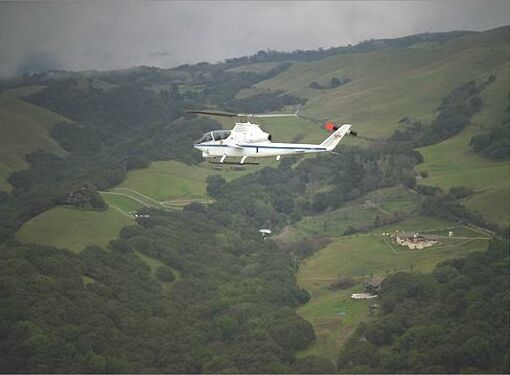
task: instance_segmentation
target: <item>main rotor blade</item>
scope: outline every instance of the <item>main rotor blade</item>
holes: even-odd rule
[[[186,113],[203,114],[216,116],[229,117],[252,118],[260,118],[283,117],[297,117],[297,114],[246,114],[240,113],[238,114],[230,112],[215,111],[193,110],[187,110]]]
[[[262,118],[266,118],[287,117],[297,117],[297,114],[239,114],[240,117],[249,117]]]
[[[238,114],[233,113],[229,112],[209,111],[197,110],[186,110],[185,112],[189,113],[200,114],[212,115],[216,116],[229,117],[238,117]]]

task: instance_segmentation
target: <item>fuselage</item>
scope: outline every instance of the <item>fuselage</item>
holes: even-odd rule
[[[290,155],[308,153],[321,152],[326,151],[326,148],[318,145],[310,144],[273,143],[270,141],[251,143],[238,143],[239,148],[219,143],[221,142],[207,142],[193,145],[196,149],[201,150],[204,157],[217,157],[225,155],[235,157],[240,157],[245,156],[257,158],[258,157],[269,157],[281,155]]]
[[[275,143],[271,142],[271,135],[261,130],[259,125],[248,122],[236,123],[235,127],[231,130],[218,130],[205,133],[201,139],[194,144],[195,148],[201,151],[204,158],[208,158],[221,157],[221,163],[228,157],[242,157],[241,164],[247,158],[277,157],[278,160],[281,155],[298,155],[308,153],[315,153],[328,151],[332,151],[340,141],[349,131],[351,125],[344,125],[324,141],[320,144]]]

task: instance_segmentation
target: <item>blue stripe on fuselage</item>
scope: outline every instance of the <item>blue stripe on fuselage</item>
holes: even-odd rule
[[[239,145],[239,147],[256,148],[280,149],[285,149],[306,150],[326,150],[326,148],[322,147],[302,147],[280,146],[276,146],[256,145]],[[205,147],[225,147],[234,148],[236,147],[225,145],[201,144],[194,144],[194,146]]]

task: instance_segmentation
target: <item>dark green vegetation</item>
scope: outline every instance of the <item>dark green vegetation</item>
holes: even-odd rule
[[[7,176],[15,170],[27,168],[28,164],[25,159],[26,154],[42,149],[60,156],[65,155],[65,151],[50,135],[50,131],[55,124],[69,122],[69,120],[57,114],[45,109],[31,104],[19,98],[32,94],[44,88],[43,86],[29,86],[0,92],[0,115],[2,120],[0,124],[0,131],[2,135],[0,139],[0,190],[10,191],[13,187],[7,183]]]
[[[470,144],[475,152],[484,154],[488,157],[496,159],[510,159],[510,106],[507,110],[507,116],[500,126],[495,127],[484,133],[472,137]]]
[[[418,121],[412,122],[406,117],[399,121],[407,126],[405,131],[396,131],[392,139],[396,141],[405,142],[409,142],[416,147],[433,144],[455,135],[465,128],[470,122],[471,117],[481,109],[482,101],[478,94],[483,90],[486,85],[491,83],[495,80],[495,76],[491,75],[487,81],[479,84],[473,81],[468,82],[460,85],[453,90],[442,100],[440,105],[437,109],[438,113],[436,119],[432,122],[430,126],[426,127]]]
[[[509,244],[505,241],[493,241],[486,252],[475,252],[461,259],[450,260],[439,264],[430,274],[412,273],[398,273],[387,278],[383,284],[383,291],[380,295],[381,312],[378,318],[360,326],[342,349],[338,363],[340,372],[355,373],[508,373],[509,367],[509,310]]]
[[[342,85],[346,84],[351,81],[351,79],[347,77],[341,77],[343,78],[339,79],[336,77],[332,77],[329,82],[328,86],[324,86],[314,81],[310,83],[309,87],[313,89],[330,89],[338,87]]]
[[[13,191],[0,194],[2,222],[2,372],[159,372],[310,373],[334,371],[339,349],[362,320],[375,332],[407,303],[398,280],[414,280],[406,271],[430,271],[440,262],[486,248],[490,234],[463,224],[477,224],[506,236],[508,213],[500,214],[506,198],[494,204],[495,215],[487,217],[489,197],[508,193],[507,164],[480,156],[495,148],[493,130],[503,119],[501,94],[508,85],[507,27],[483,33],[426,34],[391,40],[368,41],[357,45],[326,50],[283,53],[268,51],[218,64],[199,63],[166,70],[145,67],[106,73],[53,72],[0,82],[16,100],[0,103],[12,113],[30,108],[42,147],[33,144],[16,154],[18,163],[2,169]],[[281,111],[300,103],[305,117],[262,124],[282,141],[318,141],[327,135],[307,117],[335,116],[362,129],[359,140],[347,139],[337,155],[284,159],[279,163],[241,171],[208,169],[190,145],[203,131],[233,123],[186,115],[185,109],[208,107],[239,112]],[[411,309],[397,334],[420,324],[447,326],[457,316],[460,330],[473,339],[464,353],[486,355],[483,363],[455,362],[444,368],[431,354],[416,367],[399,352],[397,336],[372,345],[371,371],[502,371],[507,341],[493,348],[491,338],[479,332],[485,326],[491,334],[499,323],[486,321],[493,316],[475,309],[450,313],[448,302],[463,301],[470,307],[481,301],[498,310],[486,294],[469,289],[474,284],[492,288],[486,276],[478,278],[473,259],[448,263],[460,275],[454,285],[419,274],[432,285],[430,310]],[[428,250],[409,253],[383,239],[380,233],[397,228],[408,231],[421,230],[444,236],[452,229],[460,238]],[[349,299],[364,277],[374,274],[389,277],[384,289],[394,308],[369,317],[367,302]],[[496,246],[476,259],[501,279],[496,292],[509,293],[503,275],[509,269]],[[282,229],[277,242],[260,238],[258,228]],[[487,133],[479,155],[468,146],[472,137]],[[362,371],[361,363],[339,361],[342,370]],[[456,288],[451,300],[440,285]],[[410,304],[420,305],[416,295],[408,293]],[[476,314],[477,323],[469,327],[470,313]],[[309,82],[317,82],[323,90],[310,89]],[[59,207],[66,202],[82,208]],[[497,268],[486,257],[499,259]],[[473,283],[462,284],[466,273]],[[503,323],[501,333],[509,331]]]
[[[236,113],[262,113],[265,111],[275,111],[287,105],[295,105],[304,103],[304,101],[294,96],[282,94],[284,91],[277,91],[275,92],[258,94],[247,98],[237,99],[231,100],[225,103],[225,108],[229,111]]]
[[[258,238],[243,238],[207,218],[206,214],[187,211],[168,214],[153,212],[142,226],[125,227],[119,239],[111,243],[109,252],[92,245],[76,256],[64,250],[37,245],[12,245],[2,247],[2,263],[6,266],[3,276],[3,372],[220,372],[287,372],[286,365],[296,350],[305,348],[315,337],[310,324],[296,316],[293,307],[306,301],[295,284],[293,270],[288,259],[270,244]],[[157,259],[181,272],[182,278],[165,294],[150,270],[135,253],[134,249]],[[171,273],[156,268],[156,277],[169,282]]]
[[[263,227],[282,228],[286,223],[298,221],[302,216],[322,212],[340,207],[344,202],[354,199],[369,191],[405,182],[412,177],[412,167],[420,161],[420,155],[411,149],[393,147],[370,150],[345,147],[341,149],[342,158],[328,155],[302,160],[296,167],[292,166],[292,159],[287,159],[280,164],[278,168],[265,168],[257,172],[235,180],[226,185],[219,177],[209,179],[208,191],[218,199],[216,205],[218,212],[214,218],[220,222],[234,225],[239,228],[259,228]]]
[[[132,71],[100,74],[96,77],[83,78],[76,74],[56,80],[48,75],[37,75],[18,82],[4,82],[3,85],[39,84],[48,86],[24,98],[29,102],[70,118],[75,122],[55,124],[51,130],[51,136],[69,153],[65,158],[42,151],[37,151],[25,156],[31,168],[12,173],[7,180],[15,188],[11,197],[2,197],[2,227],[0,231],[2,239],[11,237],[20,224],[54,206],[72,191],[85,183],[91,183],[101,190],[113,187],[124,180],[128,170],[144,167],[152,160],[174,159],[190,164],[201,160],[200,154],[194,152],[190,144],[204,132],[221,126],[214,121],[204,118],[194,119],[184,116],[184,110],[192,107],[231,100],[239,90],[287,69],[288,64],[280,64],[269,71],[261,74],[248,72],[230,73],[226,71],[227,66],[215,66],[207,64],[200,64],[193,67],[186,66],[168,71],[148,68]],[[180,95],[176,85],[184,80],[189,84],[202,84],[205,88],[199,93]],[[151,90],[156,82],[168,82],[168,88],[160,91]],[[15,127],[8,132],[16,132]]]

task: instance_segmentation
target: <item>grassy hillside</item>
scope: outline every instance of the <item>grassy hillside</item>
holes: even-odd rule
[[[153,162],[149,167],[128,172],[128,177],[119,187],[133,190],[141,193],[157,201],[165,201],[194,198],[200,198],[205,199],[209,198],[206,191],[206,180],[208,176],[219,174],[228,181],[256,170],[270,162],[266,160],[262,166],[248,166],[243,170],[234,170],[230,165],[219,166],[212,164],[204,163],[200,165],[191,166],[177,161],[170,160]]]
[[[26,168],[25,155],[40,149],[59,155],[64,155],[65,151],[60,146],[49,134],[52,126],[57,123],[70,121],[55,113],[22,100],[22,97],[32,94],[44,88],[43,86],[28,86],[4,91],[0,95],[0,131],[1,135],[0,140],[0,190],[10,191],[12,188],[6,180],[9,174],[13,171]]]
[[[438,103],[456,86],[471,79],[495,75],[497,79],[482,92],[483,108],[461,133],[438,144],[421,148],[425,162],[416,168],[418,172],[426,171],[430,176],[418,182],[448,189],[453,186],[464,185],[475,190],[475,194],[463,200],[466,205],[481,212],[484,216],[501,224],[510,224],[510,164],[484,158],[472,152],[468,144],[472,136],[500,122],[509,100],[510,74],[507,28],[467,36],[441,44],[428,42],[409,48],[387,48],[368,53],[344,54],[306,63],[296,63],[281,74],[239,93],[238,98],[272,90],[280,90],[309,99],[303,109],[305,116],[351,123],[361,135],[373,138],[389,137],[400,125],[399,120],[405,116],[428,123],[434,118]],[[356,301],[350,298],[351,293],[360,292],[363,279],[375,275],[384,277],[394,272],[410,270],[429,271],[439,262],[485,248],[489,239],[488,235],[450,221],[416,215],[420,196],[400,186],[371,192],[330,212],[303,218],[276,236],[279,241],[290,242],[308,237],[329,237],[329,244],[301,262],[297,275],[298,285],[311,293],[311,300],[298,308],[298,314],[313,324],[317,340],[299,355],[320,355],[335,361],[340,347],[360,322],[370,318],[370,306],[374,301]],[[122,184],[100,193],[110,207],[104,211],[85,210],[60,206],[49,210],[25,223],[15,235],[23,243],[36,242],[69,249],[78,254],[86,245],[106,245],[119,234],[123,226],[135,224],[132,213],[142,207],[177,209],[192,201],[212,203],[205,186],[208,176],[220,174],[228,181],[278,163],[274,159],[262,160],[260,166],[237,167],[204,163],[192,166],[173,160],[152,162],[147,168],[130,171]],[[49,135],[52,126],[67,119],[24,101],[22,97],[40,90],[42,85],[6,91],[0,98],[2,133],[0,144],[0,189],[10,189],[5,179],[11,171],[26,167],[24,155],[40,148],[62,156],[65,152]],[[260,123],[276,142],[320,143],[327,135],[319,125],[302,118],[261,119]],[[443,245],[421,250],[407,250],[392,244],[382,233],[397,230],[433,233],[444,237],[453,229],[456,239],[443,241]],[[382,218],[406,217],[402,222],[362,233],[344,236],[345,229],[372,225],[378,216]],[[356,281],[356,286],[340,291],[331,291],[328,287],[337,277],[350,277]],[[313,89],[309,87],[312,80],[326,87],[333,77],[351,79],[347,84],[335,88]],[[150,267],[152,275],[163,262],[136,251],[137,256]],[[272,62],[231,69],[236,72],[246,69],[261,72],[271,68]],[[179,90],[190,94],[202,92],[203,86],[179,85]],[[221,126],[232,129],[233,120],[219,118]],[[322,180],[312,187],[317,191],[328,189]],[[239,284],[236,278],[231,285],[237,296]],[[163,282],[162,287],[168,292],[173,283]],[[369,142],[350,138],[345,143]],[[240,203],[229,212],[236,216]],[[151,86],[156,91],[166,86]],[[244,195],[236,202],[245,202]]]
[[[483,157],[473,152],[469,144],[471,137],[495,125],[499,125],[509,104],[508,87],[510,87],[510,64],[506,63],[495,71],[496,81],[487,87],[482,93],[483,106],[481,111],[473,117],[471,124],[459,134],[440,143],[419,149],[426,161],[417,167],[417,171],[427,171],[430,177],[420,181],[420,184],[438,186],[445,190],[453,186],[463,185],[471,188],[477,192],[463,201],[467,207],[477,210],[487,218],[502,225],[510,225],[510,164],[506,161],[497,161]]]
[[[298,63],[272,79],[259,83],[253,93],[263,90],[284,90],[291,94],[307,98],[309,102],[303,107],[305,115],[321,118],[329,117],[345,123],[352,123],[364,135],[375,137],[385,137],[391,135],[398,126],[398,122],[404,115],[430,122],[441,99],[460,83],[481,75],[487,75],[509,60],[508,41],[508,27],[453,40],[443,44],[431,44],[417,48],[385,49],[369,53],[344,54],[308,63]],[[310,88],[310,83],[314,81],[325,86],[332,77],[348,77],[352,81],[336,88],[319,90]]]
[[[233,170],[231,166],[223,166],[221,170],[215,170],[213,165],[191,166],[175,161],[161,161],[153,163],[147,168],[129,172],[125,182],[110,192],[101,192],[102,196],[109,205],[108,211],[101,211],[83,210],[66,207],[56,207],[30,220],[21,227],[17,234],[17,238],[23,242],[35,242],[68,248],[77,253],[86,246],[94,244],[104,246],[112,239],[116,238],[122,227],[134,223],[133,213],[140,208],[147,207],[178,209],[192,201],[207,203],[212,201],[206,192],[206,180],[209,175],[220,174],[228,181],[253,171],[260,166],[248,167],[244,170],[238,171]]]
[[[108,206],[121,211],[128,215],[130,215],[134,212],[143,207],[145,205],[133,199],[128,196],[122,195],[118,193],[101,192],[101,195],[105,201],[108,205]]]
[[[317,337],[316,342],[299,354],[303,356],[312,354],[323,356],[335,361],[340,347],[352,332],[358,323],[370,317],[369,305],[375,301],[357,301],[350,298],[350,294],[362,291],[361,282],[372,275],[385,276],[397,271],[415,270],[429,271],[438,263],[449,258],[461,256],[468,252],[485,248],[490,238],[486,233],[449,221],[431,217],[417,216],[419,197],[401,186],[371,192],[355,200],[348,202],[338,209],[317,216],[304,217],[294,225],[286,227],[275,239],[281,242],[291,242],[307,237],[323,238],[329,237],[331,242],[313,255],[303,260],[297,275],[299,285],[311,293],[311,301],[298,309],[298,313],[313,324]],[[413,251],[397,246],[382,236],[383,231],[393,233],[396,229],[403,231],[413,231],[424,232],[446,237],[449,231],[454,231],[454,240],[443,240],[443,245],[422,250]],[[365,233],[343,236],[344,231],[349,227],[362,227],[372,224],[376,216],[391,217],[395,212],[408,217],[398,223],[377,228]],[[339,277],[350,277],[356,281],[356,285],[349,289],[338,291],[331,291],[327,286]]]
[[[417,217],[385,228],[379,228],[369,233],[337,238],[326,247],[305,260],[301,265],[297,276],[299,285],[311,293],[311,301],[298,309],[298,313],[313,324],[317,337],[316,342],[300,354],[304,355],[314,354],[324,356],[335,361],[340,347],[345,341],[358,323],[369,318],[368,304],[372,304],[375,300],[359,301],[350,298],[351,293],[362,292],[361,281],[373,275],[384,277],[392,272],[412,270],[429,271],[438,263],[449,258],[463,256],[468,252],[485,249],[489,239],[460,239],[449,242],[445,240],[443,245],[421,250],[409,250],[393,245],[380,234],[385,231],[404,230],[418,230],[444,235],[448,228],[454,227],[453,232],[463,237],[482,238],[487,236],[447,221],[430,218]],[[327,286],[339,276],[352,278],[358,282],[354,287],[339,291],[330,291]]]
[[[122,227],[134,224],[134,219],[128,217],[124,214],[110,207],[105,211],[85,210],[60,206],[49,210],[25,223],[17,233],[17,239],[25,243],[39,243],[46,244],[62,248],[67,248],[74,252],[79,252],[85,247],[91,245],[105,246],[111,240],[117,237]]]
[[[417,171],[427,171],[430,177],[418,183],[439,186],[445,190],[453,186],[466,185],[477,192],[463,201],[466,206],[479,211],[488,219],[508,225],[510,221],[510,166],[508,161],[500,162],[484,158],[472,152],[469,143],[472,136],[494,125],[499,125],[508,106],[509,68],[508,27],[455,40],[442,45],[429,44],[413,49],[384,50],[366,54],[341,55],[310,63],[297,64],[278,76],[257,86],[259,90],[280,89],[309,99],[304,108],[305,115],[322,118],[332,114],[343,122],[353,123],[361,134],[371,137],[386,137],[393,133],[402,117],[407,116],[427,124],[433,119],[439,102],[457,85],[476,77],[496,76],[496,80],[482,92],[483,108],[473,117],[471,125],[459,134],[438,144],[419,149],[426,161],[417,167]],[[306,217],[285,231],[286,241],[311,236],[332,236],[334,242],[305,260],[298,273],[298,283],[312,294],[311,301],[297,311],[314,325],[317,341],[300,355],[317,354],[336,360],[339,348],[360,321],[369,318],[368,301],[352,301],[350,294],[361,289],[361,284],[343,291],[333,292],[328,289],[329,284],[339,276],[351,277],[359,281],[372,274],[383,276],[394,271],[411,269],[429,271],[440,261],[486,247],[488,239],[457,240],[438,247],[417,251],[405,251],[383,242],[381,234],[386,228],[379,228],[367,234],[339,237],[347,227],[370,224],[376,215],[399,210],[409,213],[418,205],[415,197],[387,189],[349,203],[337,210],[314,217]],[[488,238],[488,236],[450,222],[424,217],[413,217],[387,229],[430,231],[444,236],[451,229],[458,236],[474,238]],[[352,79],[348,84],[332,89],[315,90],[308,87],[313,80],[326,87],[331,77],[345,77]],[[362,208],[365,199],[377,204]]]
[[[295,224],[286,228],[286,236],[285,241],[291,241],[313,236],[328,236],[337,237],[342,235],[347,228],[352,227],[358,227],[371,224],[377,216],[383,217],[387,216],[391,216],[396,213],[407,215],[416,209],[419,203],[416,194],[410,192],[400,186],[390,188],[377,190],[352,201],[348,202],[338,209],[320,215],[304,217]]]

